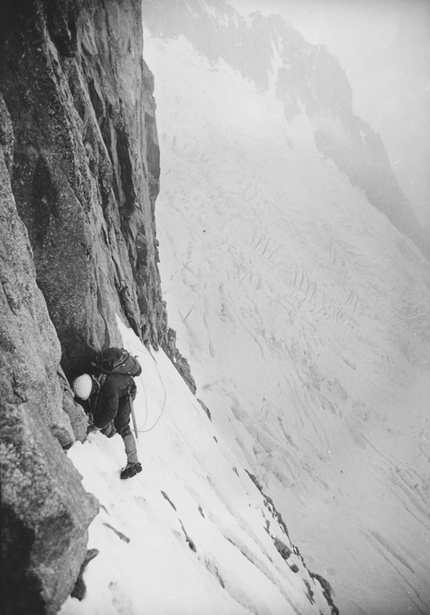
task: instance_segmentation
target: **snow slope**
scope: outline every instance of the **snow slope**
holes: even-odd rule
[[[208,615],[245,615],[250,613],[262,615],[332,613],[319,579],[311,576],[296,548],[286,561],[281,557],[273,542],[277,537],[293,551],[292,545],[271,503],[260,491],[222,440],[200,405],[163,351],[149,353],[132,332],[119,322],[125,347],[140,359],[144,374],[137,379],[138,392],[134,407],[140,434],[138,444],[143,472],[128,481],[119,480],[119,471],[126,461],[120,436],[109,439],[99,433],[90,435],[85,443],[75,443],[68,454],[82,475],[84,487],[99,498],[101,511],[90,527],[88,547],[100,552],[88,565],[84,575],[87,591],[83,601],[70,597],[60,611],[61,615]]]
[[[178,331],[178,345],[189,360],[198,388],[197,394],[211,410],[214,423],[240,461],[254,472],[281,512],[306,561],[330,581],[336,593],[335,603],[347,615],[430,614],[430,518],[429,433],[430,283],[429,264],[413,244],[398,232],[337,169],[319,156],[306,115],[287,125],[279,102],[258,91],[223,62],[212,68],[203,57],[198,56],[185,38],[163,41],[145,32],[145,59],[154,73],[162,175],[156,214],[161,260],[160,269],[172,327]]]

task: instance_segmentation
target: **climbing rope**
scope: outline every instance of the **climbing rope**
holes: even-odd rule
[[[164,413],[166,405],[167,397],[167,391],[165,387],[158,368],[158,363],[156,359],[149,348],[149,352],[154,361],[156,370],[162,387],[164,392],[164,397],[163,404],[161,412],[159,416],[155,422],[150,428],[146,429],[137,429],[137,433],[146,433],[154,429],[157,424],[160,420]],[[143,373],[137,378],[139,378],[143,388],[145,397],[145,403],[146,417],[143,426],[145,426],[148,420],[148,400],[147,393],[143,378]],[[136,351],[140,352],[140,349],[131,342],[127,342],[127,346],[134,346],[133,347]],[[128,347],[126,348],[130,353],[130,348]]]

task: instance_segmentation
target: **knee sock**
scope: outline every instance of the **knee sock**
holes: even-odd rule
[[[123,436],[124,445],[128,463],[138,463],[138,459],[136,443],[135,439],[132,433],[130,431],[127,435]]]

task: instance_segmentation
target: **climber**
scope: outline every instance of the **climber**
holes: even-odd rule
[[[82,404],[93,423],[88,429],[87,433],[100,431],[109,438],[118,433],[123,439],[127,460],[127,464],[120,474],[121,479],[128,479],[143,471],[138,459],[136,442],[130,427],[131,404],[136,395],[136,386],[131,375],[123,373],[111,373],[106,376],[102,374],[98,376],[85,373],[74,380],[73,389],[76,397],[87,404]]]

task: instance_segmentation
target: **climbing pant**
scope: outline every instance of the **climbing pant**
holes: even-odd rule
[[[116,430],[123,440],[128,463],[131,464],[138,463],[138,459],[136,442],[133,434],[130,428],[131,404],[128,393],[119,398],[118,410],[113,422]]]

